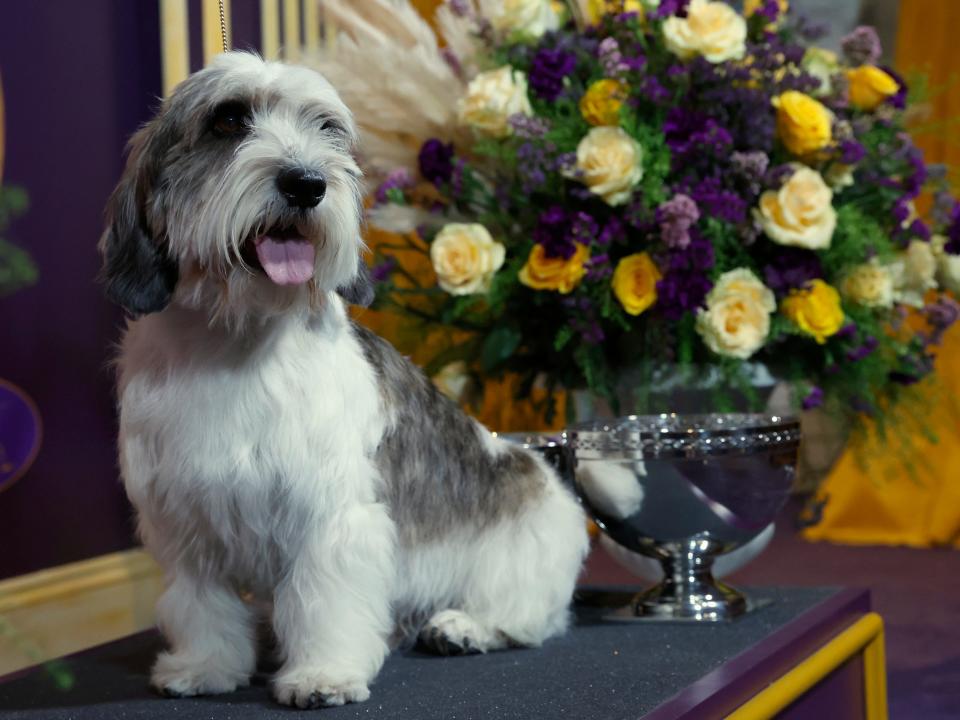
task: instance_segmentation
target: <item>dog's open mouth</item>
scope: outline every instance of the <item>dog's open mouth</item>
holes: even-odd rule
[[[295,226],[280,228],[271,228],[267,233],[249,239],[242,248],[242,259],[249,265],[262,270],[276,285],[298,285],[309,281],[314,275],[316,250],[314,244],[305,238]]]

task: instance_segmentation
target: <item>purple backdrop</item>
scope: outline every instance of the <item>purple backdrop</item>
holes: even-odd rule
[[[131,515],[116,472],[114,399],[109,359],[123,319],[103,299],[94,279],[100,266],[96,250],[104,204],[122,169],[122,151],[127,138],[156,106],[160,88],[160,54],[157,0],[45,0],[2,4],[0,11],[0,69],[3,79],[7,121],[5,182],[25,187],[30,197],[30,211],[14,223],[8,235],[31,252],[39,267],[40,283],[0,302],[0,376],[18,384],[37,401],[44,423],[44,444],[32,470],[0,496],[0,578],[129,547],[133,543]],[[257,0],[234,0],[235,47],[253,47],[259,35]],[[200,0],[191,0],[194,17]]]

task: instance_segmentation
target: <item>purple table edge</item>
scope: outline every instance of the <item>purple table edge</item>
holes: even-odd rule
[[[779,678],[871,609],[870,594],[867,589],[849,588],[842,591],[811,608],[763,640],[727,661],[637,720],[699,720],[727,715],[756,694],[757,689]]]

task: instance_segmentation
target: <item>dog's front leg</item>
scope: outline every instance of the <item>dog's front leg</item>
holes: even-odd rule
[[[275,596],[274,625],[284,656],[284,664],[274,680],[274,694],[279,702],[304,708],[364,701],[370,696],[368,685],[378,672],[388,651],[387,638],[391,630],[390,595],[394,572],[395,527],[383,504],[367,503],[346,508],[319,524],[307,539]]]
[[[200,582],[189,571],[179,570],[157,604],[158,622],[172,649],[160,654],[153,669],[151,682],[159,692],[172,697],[225,693],[247,684],[256,664],[256,653],[252,611],[233,591],[210,578]]]

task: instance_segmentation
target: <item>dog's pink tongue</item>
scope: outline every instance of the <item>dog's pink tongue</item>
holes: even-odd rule
[[[269,236],[260,236],[255,242],[258,259],[269,278],[278,285],[291,285],[305,283],[313,277],[315,270],[315,249],[312,243],[305,240],[276,239]]]

